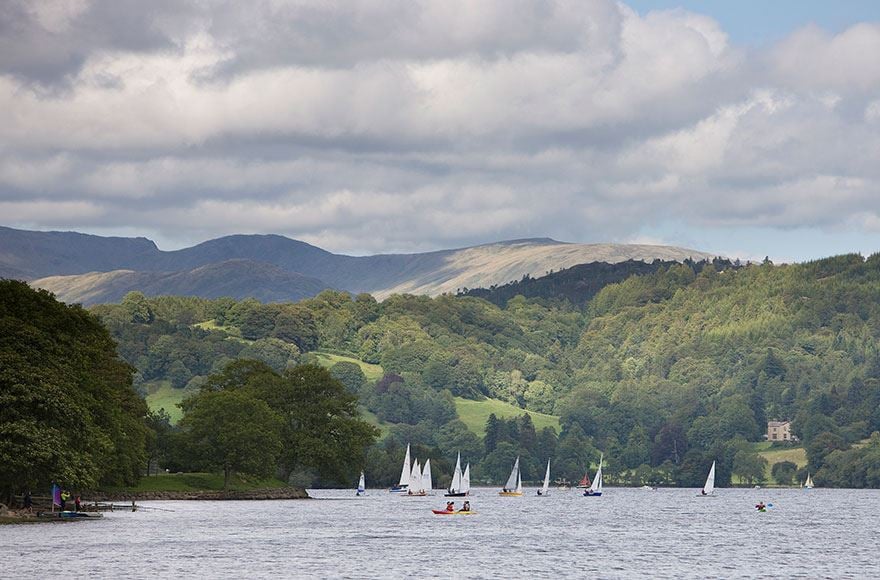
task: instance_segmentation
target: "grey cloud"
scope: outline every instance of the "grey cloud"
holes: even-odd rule
[[[14,2],[0,15],[0,212],[6,225],[100,230],[130,228],[171,240],[191,241],[234,232],[277,232],[343,251],[414,250],[508,238],[549,235],[572,240],[621,240],[637,234],[646,225],[676,219],[707,227],[875,226],[880,220],[880,136],[880,73],[867,50],[880,44],[880,26],[858,25],[834,37],[814,28],[798,31],[774,46],[752,51],[731,46],[723,30],[711,18],[682,11],[654,12],[643,17],[610,0],[583,2],[528,0],[486,2],[366,1],[352,3],[302,2]]]

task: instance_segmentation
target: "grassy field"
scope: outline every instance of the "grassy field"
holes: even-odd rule
[[[383,376],[383,371],[382,366],[363,362],[358,359],[353,357],[317,351],[312,353],[317,357],[319,364],[327,368],[331,367],[338,362],[351,362],[360,366],[368,381],[375,381],[379,379]]]
[[[177,389],[172,387],[169,381],[156,381],[147,384],[148,393],[146,397],[146,401],[150,409],[155,410],[162,408],[170,415],[172,424],[176,424],[182,416],[182,410],[176,405],[192,393],[186,389]]]
[[[768,462],[765,472],[765,485],[775,485],[771,472],[773,465],[780,462],[787,461],[795,463],[799,469],[807,465],[807,461],[804,448],[802,447],[772,448],[772,443],[765,441],[764,442],[754,443],[753,447],[756,452],[767,460]],[[734,478],[734,483],[739,483],[738,478]]]
[[[380,430],[379,439],[384,439],[390,432],[390,425],[381,421],[377,416],[362,406],[360,406],[359,410],[363,419]]]
[[[525,413],[530,415],[537,431],[549,426],[560,432],[559,417],[525,410],[505,402],[494,399],[488,399],[477,401],[455,397],[456,408],[459,416],[469,429],[481,437],[484,436],[486,421],[489,415],[493,413],[498,417],[509,418],[519,416]]]
[[[122,488],[106,488],[102,491],[112,492],[117,491],[143,492],[166,491],[180,492],[197,491],[219,491],[223,489],[223,473],[180,473],[178,474],[162,474],[141,478],[137,486]],[[230,482],[229,489],[233,491],[244,491],[254,489],[261,489],[285,487],[285,482],[272,478],[263,479],[259,478],[245,478],[233,475]]]

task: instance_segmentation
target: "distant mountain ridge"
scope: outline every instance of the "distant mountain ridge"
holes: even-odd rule
[[[149,295],[180,294],[216,297],[218,292],[237,299],[253,297],[266,301],[298,300],[328,287],[355,293],[368,292],[381,299],[393,293],[440,294],[466,288],[489,287],[589,262],[615,263],[630,260],[649,262],[656,259],[674,261],[711,259],[708,253],[678,247],[624,244],[581,244],[560,242],[547,238],[512,240],[470,247],[413,254],[382,254],[362,257],[335,254],[304,242],[277,235],[230,235],[175,251],[163,251],[147,238],[104,237],[71,232],[36,232],[0,227],[0,276],[25,279],[56,294],[62,301],[89,304],[116,300],[129,290],[138,289]]]

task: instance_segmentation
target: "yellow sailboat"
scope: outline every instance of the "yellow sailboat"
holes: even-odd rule
[[[519,457],[517,457],[511,473],[503,489],[499,493],[500,496],[523,496],[523,491],[519,463]]]

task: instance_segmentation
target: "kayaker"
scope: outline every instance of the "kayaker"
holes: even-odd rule
[[[469,501],[465,501],[462,507],[462,510],[460,511],[469,512],[471,509]]]
[[[454,508],[454,503],[453,501],[449,501],[448,503],[447,501],[446,509],[448,512],[452,512],[455,511]]]
[[[766,506],[763,501],[761,501],[755,506],[757,510],[762,511],[766,509]]]

